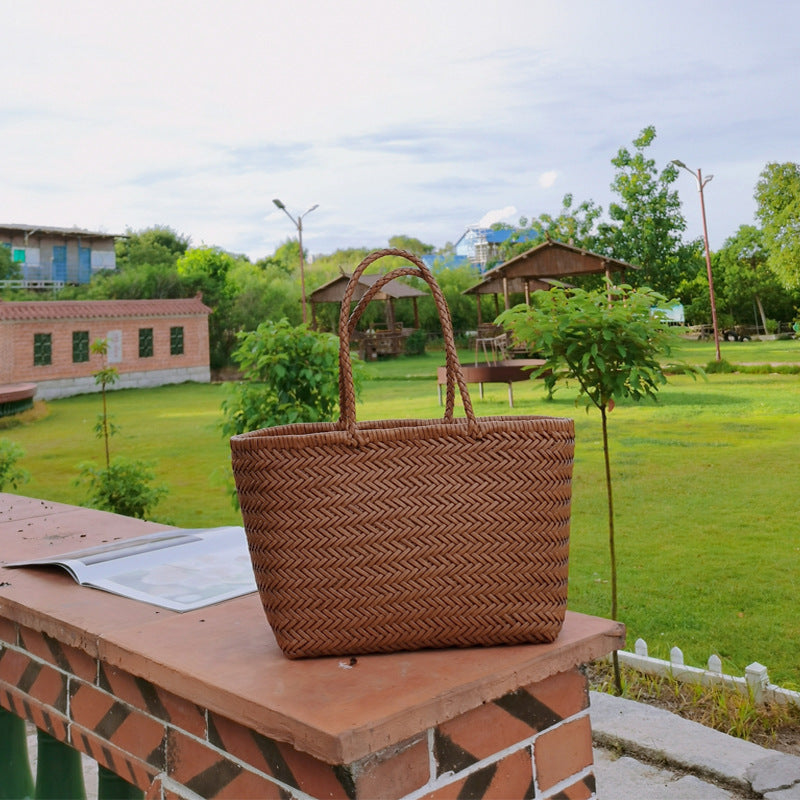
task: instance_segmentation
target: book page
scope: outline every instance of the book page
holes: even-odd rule
[[[240,527],[223,527],[211,529],[171,530],[106,544],[45,559],[7,564],[12,567],[57,565],[68,570],[78,583],[178,611],[187,611],[255,591],[256,587],[244,529]]]

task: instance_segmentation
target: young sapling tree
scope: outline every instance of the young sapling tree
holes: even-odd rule
[[[562,287],[533,293],[530,306],[520,305],[502,313],[496,322],[511,330],[515,343],[523,345],[545,361],[533,376],[542,378],[551,395],[560,381],[575,380],[579,389],[578,399],[585,398],[588,411],[593,405],[600,411],[607,499],[611,584],[611,616],[616,620],[618,613],[617,570],[612,483],[609,450],[607,418],[618,400],[628,398],[638,401],[646,397],[654,397],[666,379],[660,358],[669,354],[676,338],[662,315],[652,310],[666,303],[664,297],[646,288],[634,289],[627,285],[613,286],[609,282],[606,288],[592,291]],[[616,690],[621,694],[622,688],[616,650],[613,655]]]

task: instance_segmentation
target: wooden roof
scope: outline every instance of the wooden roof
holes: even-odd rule
[[[342,302],[351,275],[343,274],[333,280],[319,287],[309,294],[310,302]],[[397,280],[391,280],[375,295],[375,299],[380,300],[396,299],[409,297],[413,298],[425,296],[426,293]],[[358,301],[381,276],[377,274],[368,274],[360,277],[353,296],[353,301]]]
[[[504,279],[510,292],[523,291],[526,283],[531,290],[552,288],[546,279],[562,280],[566,278],[580,275],[640,269],[634,265],[553,240],[548,240],[533,248],[486,272],[480,283],[466,290],[465,293],[483,294],[488,293],[504,293]]]

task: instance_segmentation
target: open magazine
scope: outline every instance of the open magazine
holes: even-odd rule
[[[42,559],[9,563],[5,567],[31,567],[58,566],[66,569],[79,584],[103,590],[177,611],[192,610],[255,591],[256,585],[243,527],[220,527],[209,529],[174,529],[123,540]]]

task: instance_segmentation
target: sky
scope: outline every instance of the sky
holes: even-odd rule
[[[257,260],[298,234],[295,225],[272,201],[278,197],[295,219],[303,215],[303,245],[312,256],[348,247],[383,247],[397,233],[440,247],[459,238],[469,226],[558,212],[565,192],[608,208],[614,171],[610,160],[648,125],[656,126],[657,139],[646,151],[661,170],[674,158],[714,178],[704,189],[710,244],[715,250],[743,224],[754,224],[754,186],[767,162],[800,161],[800,5],[789,0],[621,0],[556,2],[540,0],[369,0],[224,0],[113,0],[0,0],[4,30],[0,87],[0,222],[81,228],[115,234],[163,224],[190,238],[193,246],[216,246]],[[690,239],[702,235],[699,197],[694,176],[682,172],[677,183]]]

